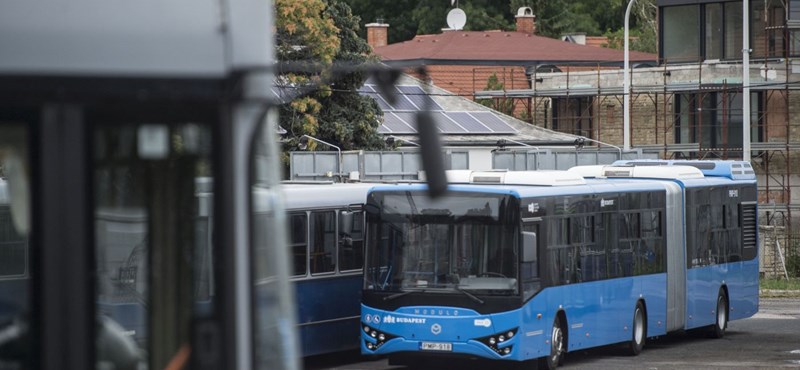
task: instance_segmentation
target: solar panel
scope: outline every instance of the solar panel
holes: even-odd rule
[[[410,119],[405,115],[412,116],[414,115],[410,113],[399,113],[385,112],[384,117],[384,121],[381,126],[385,126],[391,133],[402,134],[413,134],[417,133],[416,129],[412,125],[414,120],[408,121]]]
[[[433,112],[432,114],[437,126],[442,133],[447,134],[463,134],[468,132],[465,129],[449,118],[442,112]]]
[[[419,109],[408,99],[406,95],[399,93],[396,96],[396,101],[391,104],[396,110],[405,111],[418,111]],[[388,103],[388,99],[387,100]]]
[[[444,109],[436,103],[420,86],[407,85],[396,86],[403,94],[421,110],[427,109],[440,111]],[[425,104],[430,104],[429,106]]]
[[[366,84],[359,90],[360,93],[368,95],[372,97],[376,100],[383,111],[394,111],[398,110],[403,111],[416,111],[418,110],[416,106],[402,94],[398,92],[396,96],[396,101],[393,103],[389,103],[389,99],[384,95],[380,93],[380,91],[376,85]]]
[[[448,112],[445,114],[455,121],[467,131],[467,133],[476,134],[493,133],[493,131],[489,128],[484,125],[476,119],[466,112]]]
[[[368,92],[364,94],[371,97],[378,103],[378,104],[382,111],[392,111],[393,109],[384,99],[383,97],[378,94],[374,92]]]
[[[490,112],[469,112],[472,116],[496,133],[517,133],[518,131],[507,123],[494,113]]]
[[[398,92],[397,101],[393,104],[389,104],[385,96],[381,95],[376,85],[368,83],[359,88],[360,93],[374,98],[385,114],[384,121],[378,129],[380,133],[416,134],[415,113],[420,110],[428,108],[434,111],[432,115],[439,130],[444,134],[509,134],[519,132],[492,112],[481,111],[477,112],[443,112],[443,108],[438,104],[430,96],[426,94],[422,87],[413,85],[405,85],[395,86]]]

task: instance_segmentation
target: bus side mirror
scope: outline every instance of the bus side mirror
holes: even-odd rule
[[[522,263],[535,262],[537,259],[537,238],[536,233],[524,231],[522,234],[523,240]]]
[[[354,213],[351,211],[341,211],[339,214],[339,233],[343,235],[349,235],[353,232]]]

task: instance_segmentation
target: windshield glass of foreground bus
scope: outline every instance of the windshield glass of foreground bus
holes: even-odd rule
[[[448,293],[468,292],[477,294],[508,295],[517,294],[518,240],[518,220],[513,210],[518,207],[515,199],[507,195],[479,193],[471,194],[452,192],[447,197],[433,200],[422,191],[416,192],[378,192],[370,194],[367,207],[368,241],[368,260],[364,286],[368,290],[409,293],[422,291]]]

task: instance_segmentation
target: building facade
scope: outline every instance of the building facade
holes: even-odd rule
[[[759,199],[763,223],[787,227],[788,234],[800,232],[800,90],[800,8],[800,1],[750,1],[745,15],[742,1],[659,0],[659,66],[631,69],[631,128],[630,135],[632,148],[658,148],[663,158],[743,159],[743,129],[750,128],[752,162],[759,176]],[[623,70],[597,70],[588,72],[565,71],[535,74],[529,90],[489,91],[476,93],[477,98],[508,98],[524,101],[532,107],[532,120],[536,125],[564,132],[588,131],[598,140],[618,145],[623,144]],[[744,118],[742,74],[747,71],[750,82],[750,116]],[[746,14],[749,28],[750,63],[743,67],[743,24]]]

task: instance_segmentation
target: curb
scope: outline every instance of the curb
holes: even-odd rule
[[[796,298],[800,297],[800,290],[787,290],[765,289],[759,289],[759,297],[766,298]]]

